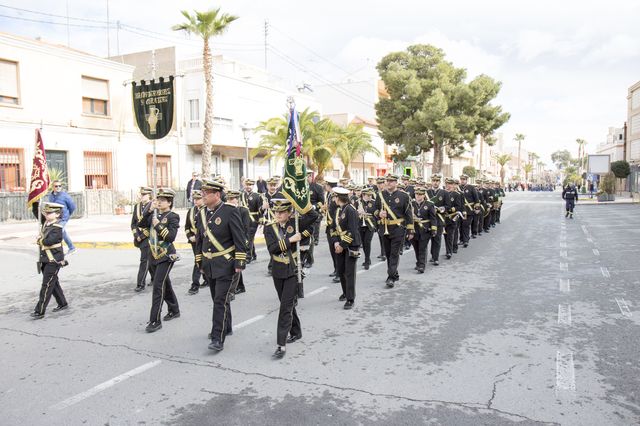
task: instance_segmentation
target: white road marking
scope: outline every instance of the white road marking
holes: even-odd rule
[[[561,242],[560,244],[560,248],[566,249],[567,247],[567,246],[566,242]]]
[[[559,290],[562,292],[566,293],[570,292],[570,280],[568,279],[560,279],[559,282]]]
[[[595,256],[599,256],[600,254],[599,250],[594,248],[593,250],[592,248],[593,253]]]
[[[100,384],[86,391],[64,400],[50,407],[52,409],[57,410],[61,410],[71,406],[84,400],[121,382],[141,373],[154,367],[160,364],[162,360],[154,360],[156,361],[149,362]]]
[[[305,298],[314,296],[328,289],[330,287],[324,286],[314,290],[306,295]]]
[[[571,324],[571,305],[569,304],[562,304],[558,305],[558,324],[561,324],[570,326]]]
[[[556,360],[556,390],[568,390],[575,391],[575,375],[573,355],[571,351],[562,351],[558,350]]]
[[[593,243],[593,239],[591,238],[587,238],[587,240],[589,243]]]
[[[601,272],[603,276],[603,277],[608,278],[610,277],[610,274],[607,268],[605,267],[601,267]]]
[[[627,303],[623,298],[617,299],[619,298],[615,298],[616,302],[623,316],[627,317],[631,317],[632,315]]]
[[[260,320],[266,317],[264,316],[266,315],[258,315],[242,322],[232,327],[236,330],[242,328]]]
[[[386,261],[383,261],[376,263],[370,266],[369,269],[370,270],[382,264],[386,264]],[[356,274],[360,274],[368,271],[364,269],[362,269],[358,271],[357,270]]]
[[[588,231],[585,225],[581,225],[581,227],[585,235],[588,235]]]
[[[561,250],[560,253],[560,257],[567,258],[568,256],[568,254],[566,250]]]
[[[568,271],[568,264],[566,263],[561,262],[560,265],[560,269],[563,271]]]

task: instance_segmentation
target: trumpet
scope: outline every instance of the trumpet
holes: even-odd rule
[[[383,219],[384,223],[384,227],[385,231],[384,230],[384,235],[389,235],[388,226],[388,219],[386,217]]]

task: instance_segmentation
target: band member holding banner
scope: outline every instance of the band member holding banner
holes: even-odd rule
[[[408,239],[413,239],[414,223],[411,202],[409,195],[403,191],[397,189],[398,176],[391,174],[386,176],[386,189],[380,192],[379,196],[376,201],[376,209],[380,218],[379,225],[383,232],[383,241],[385,253],[387,260],[387,278],[385,283],[388,288],[393,288],[395,284],[399,279],[398,269],[399,257],[401,247],[404,243],[405,231]]]
[[[140,200],[134,207],[131,222],[131,228],[134,239],[134,246],[138,248],[140,252],[138,272],[135,290],[137,292],[144,290],[146,283],[146,276],[149,270],[149,239],[151,223],[151,217],[146,213],[150,210],[151,202],[152,188],[146,187],[141,187],[139,192]]]
[[[200,286],[201,273],[198,265],[196,261],[197,252],[196,237],[197,232],[196,217],[198,216],[200,208],[203,206],[202,194],[201,190],[192,190],[191,198],[194,205],[188,210],[185,225],[185,232],[194,254],[194,263],[192,273],[192,283],[188,293],[193,295],[198,293]],[[202,286],[206,286],[206,280],[205,280]]]
[[[425,198],[426,190],[420,186],[415,189],[415,201],[412,202],[414,217],[415,231],[415,235],[411,242],[413,246],[416,258],[416,265],[415,269],[420,273],[424,273],[426,264],[426,255],[428,245],[432,237],[437,231],[436,216],[434,204]]]
[[[180,226],[180,216],[172,210],[175,191],[167,188],[161,188],[146,215],[151,217],[151,226],[149,241],[150,254],[149,263],[153,286],[152,304],[149,323],[145,330],[150,333],[159,330],[162,326],[161,316],[163,302],[167,302],[168,312],[162,319],[167,321],[180,317],[180,311],[177,298],[173,289],[169,275],[175,261],[179,259],[173,244]],[[157,213],[153,211],[157,209]]]
[[[52,295],[56,299],[57,305],[53,310],[54,313],[68,308],[68,304],[59,282],[58,275],[60,268],[66,266],[67,262],[64,259],[64,255],[62,243],[63,239],[63,226],[60,222],[60,218],[64,207],[61,203],[43,202],[43,206],[42,211],[44,215],[41,219],[42,225],[37,242],[39,246],[39,251],[38,272],[42,274],[42,284],[39,299],[34,311],[30,316],[35,319],[40,319],[44,317],[46,309]]]
[[[209,285],[213,302],[213,307],[210,349],[221,352],[224,348],[225,337],[232,332],[232,321],[230,305],[230,300],[232,293],[232,279],[235,273],[239,273],[245,268],[248,246],[239,210],[232,206],[222,201],[224,187],[220,182],[203,179],[202,190],[205,207],[201,209],[196,220],[198,231],[196,240],[198,247],[197,261]]]
[[[355,290],[356,268],[357,259],[360,255],[359,248],[361,244],[360,238],[358,214],[356,210],[350,202],[349,195],[349,190],[341,187],[333,188],[334,193],[337,195],[336,200],[338,207],[334,220],[336,233],[332,240],[336,257],[336,262],[337,272],[340,279],[342,290],[342,294],[339,299],[341,301],[346,300],[344,309],[352,309],[355,299]]]
[[[374,190],[371,188],[366,188],[362,190],[361,199],[358,204],[358,212],[361,220],[360,229],[360,237],[365,258],[363,265],[364,269],[368,270],[371,264],[371,244],[374,234],[377,233],[377,220],[375,216],[376,207],[373,200]]]

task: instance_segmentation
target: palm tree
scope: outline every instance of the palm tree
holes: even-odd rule
[[[204,126],[204,133],[202,147],[202,175],[206,177],[210,176],[210,171],[212,144],[211,139],[214,115],[213,108],[213,62],[211,52],[210,39],[225,32],[229,25],[239,17],[220,12],[220,8],[214,8],[204,12],[195,11],[192,15],[187,10],[180,11],[186,20],[186,22],[172,26],[173,31],[184,31],[189,34],[195,34],[203,39],[203,65],[206,87],[206,104]]]
[[[501,184],[504,185],[504,180],[506,172],[504,168],[505,165],[510,161],[511,161],[512,157],[510,154],[502,154],[500,155],[496,155],[495,158],[497,163],[501,166],[500,173],[501,180]]]
[[[345,168],[342,176],[346,178],[351,178],[350,167],[355,158],[361,155],[363,156],[367,153],[373,153],[380,156],[379,150],[374,147],[371,142],[371,136],[367,133],[363,131],[363,125],[350,123],[346,128],[338,130],[335,142],[337,153]]]
[[[518,142],[518,158],[517,171],[517,175],[520,176],[521,175],[520,171],[521,159],[521,144],[523,140],[524,142],[525,136],[524,134],[517,133],[514,138],[514,140]]]
[[[533,171],[533,165],[532,163],[528,163],[526,164],[525,164],[523,169],[525,173],[525,182],[527,182],[528,184],[529,178],[528,179],[529,174]]]

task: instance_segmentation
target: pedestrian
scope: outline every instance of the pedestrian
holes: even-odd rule
[[[38,272],[42,274],[42,283],[39,298],[31,317],[35,319],[40,319],[44,317],[46,309],[52,295],[56,299],[57,305],[53,310],[54,313],[68,308],[68,303],[59,282],[58,273],[61,267],[67,266],[62,246],[63,236],[63,226],[61,223],[61,216],[65,207],[62,203],[44,202],[42,210],[43,215],[40,219],[42,226],[37,241],[39,248]]]
[[[267,192],[267,185],[266,181],[261,177],[263,176],[258,176],[257,180],[256,181],[256,185],[257,191],[259,194],[263,194]]]
[[[589,181],[589,189],[590,197],[592,200],[593,196],[594,190],[595,189],[593,181]]]
[[[175,192],[171,189],[163,188],[158,190],[156,199],[152,201],[151,207],[146,214],[151,220],[150,240],[149,244],[150,252],[149,265],[152,278],[153,291],[152,296],[152,304],[150,312],[150,321],[145,329],[149,334],[162,328],[162,321],[169,321],[181,316],[177,298],[173,289],[170,277],[170,273],[174,263],[179,259],[173,244],[180,226],[180,218],[178,214],[172,211]],[[168,312],[161,320],[163,302],[167,302]]]
[[[209,350],[223,351],[226,336],[232,334],[232,319],[230,305],[230,299],[232,292],[231,282],[234,274],[241,272],[245,268],[248,246],[239,210],[232,206],[223,202],[224,192],[224,185],[220,182],[209,180],[203,180],[202,190],[205,207],[200,210],[197,220],[198,235],[196,239],[198,246],[200,268],[209,284],[213,306]]]
[[[573,183],[569,183],[564,189],[562,193],[562,197],[565,201],[565,205],[566,211],[565,216],[573,220],[574,209],[576,204],[578,200],[578,191]]]
[[[202,183],[200,179],[199,180],[199,176],[198,172],[194,171],[192,173],[192,179],[188,182],[186,190],[186,194],[187,200],[191,203],[192,207],[194,205],[193,196],[193,191],[196,190],[200,190],[201,188]]]
[[[335,215],[334,222],[336,226],[336,233],[332,240],[336,254],[336,266],[342,289],[342,294],[339,298],[339,301],[345,301],[344,309],[352,309],[355,301],[355,287],[357,259],[360,255],[359,249],[361,244],[359,226],[358,213],[350,201],[348,189],[337,187],[332,190],[336,195],[336,201],[338,208]]]
[[[398,267],[400,250],[404,242],[405,232],[408,239],[413,239],[414,225],[411,202],[409,195],[397,188],[398,180],[398,176],[389,173],[386,178],[386,188],[380,192],[379,196],[376,201],[376,207],[380,219],[379,226],[383,231],[383,239],[385,254],[387,261],[387,278],[384,284],[389,288],[393,288],[399,280]]]
[[[201,274],[198,263],[196,260],[198,254],[196,241],[197,231],[196,217],[198,216],[200,208],[203,206],[202,194],[201,190],[193,190],[191,195],[193,200],[194,205],[188,210],[185,225],[185,233],[190,244],[194,255],[194,262],[192,270],[191,286],[187,293],[192,295],[197,294],[201,286],[206,286],[206,280],[201,284],[200,282],[201,278]]]
[[[140,293],[146,286],[146,276],[149,271],[149,239],[151,223],[151,217],[146,214],[151,208],[151,196],[153,192],[152,188],[148,187],[141,187],[139,191],[139,202],[134,206],[131,221],[131,228],[134,238],[134,246],[138,248],[140,252],[138,272],[137,277],[135,291]]]
[[[293,214],[293,207],[290,201],[285,199],[273,199],[274,221],[265,225],[264,234],[268,250],[273,261],[272,278],[280,303],[277,326],[277,348],[273,355],[277,359],[283,358],[286,353],[286,344],[294,342],[302,338],[301,324],[295,307],[298,290],[297,264],[294,255],[297,249],[297,244],[302,238],[304,232],[311,233],[313,224],[316,220],[318,213],[313,209],[306,214],[299,217],[298,232],[296,232]]]
[[[71,197],[67,192],[63,190],[63,183],[59,180],[57,180],[52,183],[53,189],[48,198],[49,202],[61,204],[63,205],[61,216],[59,223],[63,226],[63,238],[64,242],[67,246],[68,250],[66,254],[68,256],[72,255],[76,252],[76,248],[68,235],[66,231],[66,225],[72,215],[76,209],[76,205]]]

